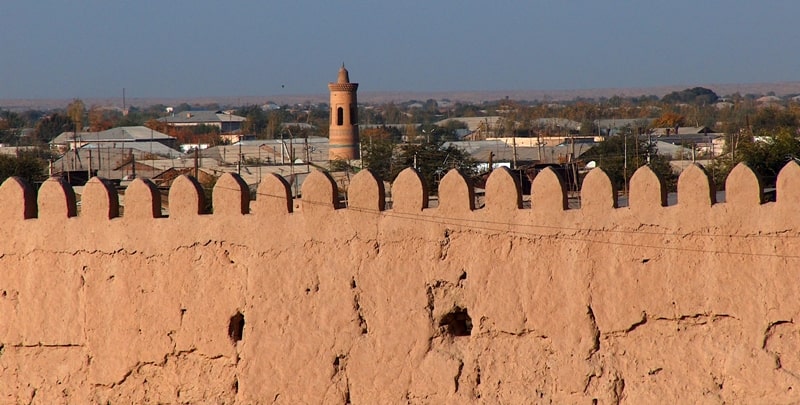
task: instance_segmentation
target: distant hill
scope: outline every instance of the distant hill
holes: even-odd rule
[[[763,95],[772,92],[779,96],[800,94],[800,82],[782,82],[780,83],[733,84],[691,84],[653,87],[557,90],[518,90],[477,91],[419,92],[387,91],[359,92],[359,102],[370,103],[403,102],[412,100],[445,99],[462,102],[475,103],[504,99],[534,101],[562,101],[571,100],[579,97],[596,99],[604,97],[609,98],[614,96],[631,97],[650,95],[661,97],[671,92],[698,86],[709,88],[721,96],[737,93]],[[183,103],[196,104],[208,104],[215,103],[225,106],[235,106],[261,104],[271,101],[280,104],[314,103],[325,102],[329,100],[327,92],[317,94],[295,95],[236,96],[175,98],[130,98],[126,100],[128,106],[144,107],[157,104],[176,105]],[[46,109],[65,108],[72,100],[68,99],[0,99],[0,108],[11,110]],[[122,102],[121,98],[96,98],[82,99],[88,107],[93,105],[122,107]]]

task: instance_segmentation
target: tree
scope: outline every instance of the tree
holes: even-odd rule
[[[21,116],[15,112],[7,111],[0,111],[0,143],[11,143],[18,142],[20,130],[24,127],[25,123]]]
[[[457,131],[461,129],[467,129],[468,127],[466,123],[462,121],[454,120],[448,120],[444,125],[440,126],[430,126],[430,130],[435,134],[437,140],[448,141],[457,141],[458,139]]]
[[[671,104],[682,103],[700,105],[706,104],[707,105],[716,102],[719,98],[716,93],[709,89],[701,87],[695,87],[693,88],[669,93],[662,98],[662,102]]]
[[[89,109],[88,113],[89,131],[96,132],[103,131],[114,127],[118,117],[116,117],[112,111],[98,106],[93,106]]]
[[[284,120],[283,114],[281,110],[273,110],[268,113],[267,120],[267,139],[275,139],[281,137],[282,128],[282,124]]]
[[[726,125],[726,144],[724,153],[715,159],[709,167],[717,187],[723,190],[725,180],[732,169],[740,162],[744,162],[761,177],[766,187],[774,187],[778,172],[791,160],[800,161],[800,142],[797,138],[798,125],[800,125],[800,117],[792,110],[782,110],[774,108],[765,108],[757,111],[751,119],[738,117],[733,117]]]
[[[756,113],[751,122],[753,133],[764,135],[786,129],[790,131],[796,131],[800,123],[800,117],[792,110],[770,107],[761,109]]]
[[[685,125],[685,116],[672,112],[666,112],[653,122],[653,126],[657,128],[673,128]]]
[[[468,176],[474,176],[476,172],[476,164],[470,155],[461,149],[451,145],[444,147],[442,142],[424,142],[420,143],[408,143],[400,146],[396,156],[396,163],[393,169],[393,177],[407,167],[414,167],[419,171],[430,190],[436,190],[439,180],[452,168],[458,169]]]
[[[246,120],[243,124],[243,132],[253,134],[259,139],[263,138],[266,134],[268,123],[267,115],[261,107],[256,105],[252,105],[239,108],[235,113],[246,118]]]
[[[73,101],[68,105],[67,110],[67,114],[74,123],[74,131],[77,132],[83,130],[83,120],[85,112],[85,106],[82,100],[78,99],[73,99]]]
[[[778,174],[785,164],[791,161],[800,159],[800,143],[787,128],[782,128],[776,133],[770,136],[761,136],[754,138],[752,142],[744,142],[737,154],[742,161],[746,162],[751,169],[761,176],[765,183],[765,186],[774,186]]]
[[[403,112],[393,103],[389,103],[383,106],[383,110],[384,122],[388,124],[400,124],[405,122]]]
[[[579,134],[585,136],[594,135],[598,133],[598,128],[595,122],[593,121],[585,121],[581,122],[580,127]]]
[[[74,131],[74,121],[72,120],[66,115],[59,113],[55,113],[41,119],[37,124],[34,130],[34,135],[39,142],[45,143],[49,142],[54,138],[64,132],[69,132]]]
[[[648,164],[648,156],[650,161],[649,166],[664,182],[668,190],[675,191],[677,183],[677,176],[673,171],[669,163],[669,157],[657,154],[657,148],[652,144],[648,144],[648,140],[630,134],[609,137],[604,141],[596,145],[582,155],[583,159],[596,161],[599,167],[603,168],[616,188],[620,190],[625,189],[635,171],[640,167]]]
[[[47,165],[47,161],[41,157],[37,151],[31,152],[21,152],[16,155],[0,155],[0,183],[12,176],[20,177],[30,184],[33,185],[46,179],[47,175],[46,171]]]
[[[371,170],[382,179],[388,181],[393,180],[393,169],[395,144],[391,132],[385,129],[378,128],[363,131],[362,135],[360,139],[361,145],[361,155],[363,167]]]

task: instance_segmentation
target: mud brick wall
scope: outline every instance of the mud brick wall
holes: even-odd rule
[[[265,178],[252,202],[245,184],[236,175],[224,175],[214,187],[213,214],[205,214],[202,189],[190,176],[177,179],[169,191],[169,214],[163,216],[159,192],[149,181],[135,180],[126,191],[122,210],[115,190],[101,179],[91,179],[81,195],[79,209],[73,189],[58,180],[49,180],[36,192],[15,177],[5,181],[0,193],[0,403],[355,403],[784,403],[800,401],[800,286],[800,166],[791,162],[779,175],[775,202],[765,203],[758,179],[747,166],[737,166],[726,182],[726,202],[714,202],[714,186],[701,166],[691,166],[679,177],[677,205],[667,206],[664,186],[647,167],[639,169],[631,180],[629,206],[617,208],[615,191],[602,169],[592,170],[584,181],[580,209],[567,209],[564,185],[552,171],[542,172],[532,184],[532,208],[522,208],[520,188],[506,170],[493,171],[485,188],[485,203],[477,208],[471,184],[455,170],[441,179],[437,208],[427,208],[428,194],[418,174],[407,168],[392,185],[390,206],[382,182],[367,170],[352,178],[346,208],[340,206],[336,185],[325,173],[313,172],[302,186],[302,198],[292,200],[288,184],[276,175]]]

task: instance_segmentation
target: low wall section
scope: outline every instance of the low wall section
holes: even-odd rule
[[[690,166],[678,179],[678,205],[666,206],[664,186],[647,167],[639,169],[631,180],[629,206],[617,209],[614,189],[602,169],[592,170],[585,179],[580,209],[566,210],[565,186],[553,172],[545,171],[533,181],[531,209],[522,209],[520,188],[508,172],[498,168],[487,181],[484,207],[476,208],[472,187],[457,171],[449,172],[440,182],[438,208],[427,208],[427,193],[418,174],[407,168],[392,185],[392,206],[387,210],[382,182],[366,170],[352,178],[347,208],[339,208],[336,185],[325,173],[313,172],[302,186],[302,199],[292,200],[287,183],[277,176],[266,177],[252,202],[242,179],[228,173],[214,186],[213,214],[203,214],[203,191],[190,176],[177,179],[169,192],[169,216],[162,216],[159,192],[147,181],[135,180],[126,191],[124,211],[113,188],[96,177],[86,185],[78,210],[73,189],[57,180],[47,181],[36,194],[17,178],[8,179],[0,191],[0,403],[440,403],[783,403],[800,401],[800,330],[794,321],[800,311],[800,166],[792,162],[779,174],[776,202],[764,203],[759,180],[747,166],[737,166],[726,181],[726,202],[717,204],[710,178],[700,166]]]

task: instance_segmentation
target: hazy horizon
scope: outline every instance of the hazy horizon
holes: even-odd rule
[[[769,83],[798,81],[800,55],[789,47],[800,39],[794,20],[800,13],[800,2],[782,0],[765,3],[737,0],[646,2],[534,2],[515,4],[458,1],[385,3],[358,1],[345,3],[316,1],[247,4],[213,2],[209,0],[126,3],[88,0],[79,4],[50,0],[7,3],[0,18],[0,51],[4,56],[0,69],[0,99],[25,99],[120,98],[124,87],[129,98],[270,97],[325,94],[340,65],[344,62],[363,93],[418,92],[556,91],[691,86],[712,83]]]

